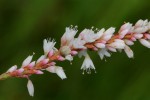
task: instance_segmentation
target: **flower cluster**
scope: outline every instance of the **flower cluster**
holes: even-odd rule
[[[78,31],[76,26],[66,27],[66,30],[61,39],[61,45],[59,49],[58,50],[55,46],[56,42],[54,40],[50,39],[44,39],[43,43],[43,47],[44,53],[37,61],[32,61],[33,55],[28,56],[23,62],[21,67],[17,69],[17,65],[12,66],[10,69],[3,74],[0,75],[0,80],[5,79],[11,77],[27,78],[28,80],[27,87],[30,95],[33,96],[34,94],[34,87],[32,82],[29,77],[34,74],[44,74],[44,70],[45,70],[51,73],[55,73],[62,79],[63,79],[67,78],[65,73],[62,67],[56,65],[56,61],[63,61],[67,60],[71,62],[72,61],[74,56],[77,55],[80,57],[85,57],[85,58],[81,67],[82,70],[87,72],[89,74],[91,73],[91,69],[95,70],[95,67],[87,51],[90,50],[96,51],[102,60],[106,57],[110,57],[111,56],[111,52],[123,51],[123,49],[129,58],[133,58],[134,55],[133,52],[129,46],[133,45],[135,41],[139,40],[141,44],[147,47],[148,48],[150,48],[150,22],[147,20],[138,20],[134,26],[130,23],[126,23],[122,25],[118,32],[115,32],[115,28],[113,27],[108,28],[110,29],[105,29],[103,28],[99,30],[97,29],[93,30],[93,28],[89,29],[85,29],[76,37],[75,37]]]

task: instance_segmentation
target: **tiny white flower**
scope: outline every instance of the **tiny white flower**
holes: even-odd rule
[[[76,34],[78,30],[77,31],[77,26],[75,26],[75,28],[70,27],[66,27],[66,30],[61,39],[61,46],[66,45],[68,45],[69,42],[74,39],[74,37]]]
[[[45,55],[47,55],[52,49],[53,51],[55,47],[54,47],[56,43],[56,41],[55,43],[53,39],[52,41],[49,39],[50,40],[44,39],[43,43],[43,47]]]
[[[142,33],[146,33],[144,32],[148,31],[148,26],[143,26],[145,27],[139,27],[134,30],[134,33],[140,33],[138,34]]]
[[[129,58],[133,58],[134,54],[130,47],[126,45],[124,49],[125,52]]]
[[[33,55],[32,56],[28,56],[24,61],[23,60],[22,67],[24,67],[30,64],[31,60],[32,62]]]
[[[126,24],[122,25],[119,31],[119,33],[124,30],[129,30],[130,31],[132,27],[132,24],[128,22],[129,23],[124,23]]]
[[[34,88],[33,84],[31,80],[28,80],[27,86],[28,90],[30,96],[34,96]]]
[[[46,69],[46,70],[52,73],[56,73],[62,80],[67,78],[62,67],[56,66],[51,66],[47,68]]]
[[[105,49],[100,49],[98,52],[98,54],[102,60],[104,57],[104,56],[109,57],[111,56],[109,52],[104,48]]]
[[[144,39],[141,39],[139,40],[141,44],[148,48],[150,48],[150,42],[149,41]]]
[[[111,27],[112,28],[107,29],[104,33],[102,37],[103,40],[107,41],[112,37],[114,32],[115,32],[115,28]]]
[[[94,42],[94,41],[98,39],[98,34],[100,37],[101,32],[97,34],[96,35],[92,29],[85,29],[79,34],[79,38],[83,39],[86,43]]]
[[[143,26],[144,21],[140,19],[140,20],[137,21],[135,25],[136,27],[140,27]]]
[[[85,42],[83,39],[82,41],[80,37],[79,37],[77,38],[76,38],[70,42],[70,47],[73,46],[73,48],[78,49],[83,49],[87,47],[84,46]]]
[[[86,53],[85,58],[81,67],[82,70],[87,72],[89,75],[91,73],[91,69],[94,69],[95,71],[95,67],[89,55],[87,54]]]
[[[17,65],[16,65],[12,66],[12,67],[8,69],[6,73],[15,71],[17,69]]]
[[[70,55],[66,55],[68,56],[65,56],[65,59],[69,61],[72,61],[73,59],[74,58]]]

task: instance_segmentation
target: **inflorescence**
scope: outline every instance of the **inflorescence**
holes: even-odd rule
[[[19,69],[16,64],[13,66],[4,73],[0,75],[0,80],[2,80],[11,77],[25,78],[28,79],[27,87],[29,92],[30,96],[34,96],[34,87],[32,82],[29,77],[34,74],[43,74],[45,70],[52,73],[56,73],[61,79],[65,79],[67,78],[62,67],[56,65],[56,61],[63,61],[67,60],[71,62],[72,61],[74,56],[77,55],[80,57],[84,56],[85,58],[81,67],[81,70],[85,71],[89,74],[91,73],[91,69],[95,70],[95,67],[88,53],[87,54],[87,50],[91,50],[97,52],[101,59],[104,59],[105,57],[109,57],[111,56],[111,52],[123,51],[123,49],[129,58],[133,58],[134,55],[133,52],[129,46],[134,45],[134,42],[138,40],[143,45],[148,48],[150,48],[150,21],[146,20],[138,20],[135,25],[133,25],[129,22],[122,25],[118,32],[115,34],[115,28],[113,27],[108,28],[110,29],[105,29],[103,28],[99,30],[97,29],[93,30],[93,28],[89,29],[85,29],[81,32],[80,33],[78,37],[74,37],[78,33],[77,26],[73,27],[74,26],[66,27],[66,30],[61,39],[61,45],[59,49],[55,48],[55,44],[56,44],[55,40],[49,39],[44,39],[43,44],[44,54],[36,61],[32,61],[33,55],[28,56],[23,62],[21,67]]]

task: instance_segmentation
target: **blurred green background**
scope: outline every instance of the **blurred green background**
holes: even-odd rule
[[[20,65],[25,58],[29,55],[35,52],[34,60],[36,60],[39,56],[43,54],[42,43],[43,45],[43,39],[51,37],[55,39],[57,42],[56,48],[60,46],[60,39],[64,32],[66,26],[74,25],[78,25],[79,32],[85,28],[90,28],[94,26],[98,28],[108,28],[112,26],[116,27],[118,29],[124,22],[128,22],[134,23],[140,19],[149,19],[150,17],[149,9],[150,9],[150,0],[0,0],[0,73],[4,72],[11,66],[15,64]],[[33,75],[31,78],[34,84],[35,88],[35,95],[33,98],[28,95],[28,92],[26,87],[27,81],[26,79],[18,79],[14,78],[3,81],[0,81],[0,100],[150,100],[150,66],[149,62],[150,50],[142,45],[138,42],[136,43],[132,48],[134,51],[135,56],[134,59],[129,59],[124,52],[122,53],[113,53],[111,58],[107,58],[107,62],[100,60],[99,56],[95,52],[90,52],[91,57],[96,67],[97,74],[93,73],[90,75],[82,75],[82,71],[80,69],[83,61],[83,57],[80,61],[78,57],[75,57],[72,65],[68,62],[56,63],[64,68],[68,78],[62,81],[57,75],[46,72],[44,75]]]

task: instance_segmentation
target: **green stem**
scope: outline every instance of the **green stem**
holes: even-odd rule
[[[8,73],[5,73],[0,75],[0,80],[3,80],[8,78],[11,77]]]

